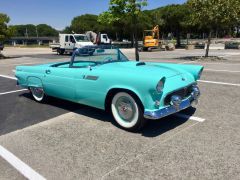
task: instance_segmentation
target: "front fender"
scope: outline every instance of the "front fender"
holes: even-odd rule
[[[114,85],[116,86],[112,86],[108,89],[108,93],[109,92],[114,89],[118,89],[127,90],[132,92],[138,97],[142,104],[145,110],[146,109],[155,109],[155,102],[156,100],[160,100],[162,96],[162,93],[157,93],[156,90],[150,87],[146,87],[146,84],[144,88],[139,88],[132,86],[118,85]]]

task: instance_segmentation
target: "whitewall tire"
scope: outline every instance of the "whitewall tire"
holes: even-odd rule
[[[140,106],[140,103],[137,98],[133,96],[126,92],[118,92],[120,93],[116,93],[112,99],[111,106],[112,115],[117,123],[119,125],[123,128],[127,130],[133,131],[141,129],[145,123],[145,119],[143,118],[143,114],[142,110]]]
[[[43,102],[45,100],[46,96],[44,92],[43,88],[37,87],[31,87],[29,88],[31,92],[34,99],[38,102]]]

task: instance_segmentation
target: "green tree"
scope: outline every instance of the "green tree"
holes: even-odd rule
[[[179,46],[181,45],[180,38],[182,32],[186,30],[187,26],[186,22],[190,14],[190,11],[186,4],[178,5],[176,5],[172,4],[174,5],[170,5],[163,7],[159,8],[155,10],[154,11],[154,16],[156,16],[157,22],[160,26],[162,32],[168,33],[170,32],[172,33],[176,36],[177,40],[177,46]]]
[[[61,33],[65,33],[68,34],[72,33],[73,30],[72,30],[70,26],[66,26],[68,27],[65,27],[63,31],[61,31]]]
[[[129,19],[130,17],[131,26],[132,38],[133,36],[135,47],[135,51],[136,61],[139,61],[138,42],[137,37],[137,33],[138,17],[141,11],[141,9],[142,7],[147,5],[147,0],[110,0],[109,7],[108,11],[105,12],[99,15],[98,21],[104,24],[114,24],[114,23],[124,24],[124,20]]]
[[[7,24],[9,23],[10,19],[6,14],[4,14],[0,13],[0,42],[2,42],[9,38],[9,36],[10,38],[13,32],[13,29],[8,26]]]
[[[5,14],[0,13],[0,42],[2,42],[11,37],[13,33],[13,28],[9,27],[8,24],[10,20],[9,16],[8,16]],[[0,52],[0,58],[2,55],[0,50]]]
[[[54,37],[58,36],[59,32],[57,30],[46,24],[40,24],[36,26],[36,34],[37,32],[39,37],[45,37],[43,36],[48,37]]]
[[[16,25],[12,26],[15,30],[14,36],[21,37],[25,36],[26,37],[31,37],[36,36],[36,29],[35,25],[31,24],[27,24],[25,25]]]
[[[34,26],[36,25],[31,24],[27,24],[25,25],[17,25],[11,26],[15,29],[14,36],[19,37],[37,37],[37,36],[41,37],[58,36],[58,31],[50,26],[46,24],[41,24]]]
[[[222,28],[230,27],[239,22],[240,16],[240,1],[238,0],[188,0],[187,3],[189,8],[193,10],[191,14],[190,19],[191,24],[199,26],[199,28],[202,28],[207,29],[208,36],[208,40],[207,45],[205,56],[208,57],[209,51],[209,47],[211,42],[212,32],[217,29]]]
[[[99,31],[100,28],[99,27],[100,25],[97,20],[98,16],[96,15],[89,14],[85,14],[85,15],[78,16],[73,19],[71,23],[70,29],[76,33],[85,33],[87,31],[97,31],[95,32]]]

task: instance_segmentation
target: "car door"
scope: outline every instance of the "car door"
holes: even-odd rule
[[[102,85],[100,81],[100,77],[98,72],[97,67],[87,67],[83,68],[80,68],[78,73],[75,73],[75,78],[74,83],[75,81],[75,85],[76,91],[75,89],[76,98],[77,102],[91,106],[95,107],[102,108],[103,104],[103,101],[104,97],[101,90]]]
[[[70,44],[69,41],[69,36],[67,35],[65,36],[64,47],[65,49],[69,49]]]
[[[68,48],[72,50],[75,48],[75,44],[76,42],[73,36],[71,34],[70,36],[69,43],[69,47]]]
[[[74,83],[75,69],[67,67],[63,68],[57,67],[50,67],[46,68],[43,80],[43,84],[45,93],[48,95],[56,97],[63,99],[74,101],[75,99],[75,85]]]

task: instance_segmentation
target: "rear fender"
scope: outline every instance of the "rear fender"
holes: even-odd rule
[[[40,78],[32,76],[31,76],[27,78],[27,81],[28,87],[41,87],[42,88],[43,87],[42,80]]]

